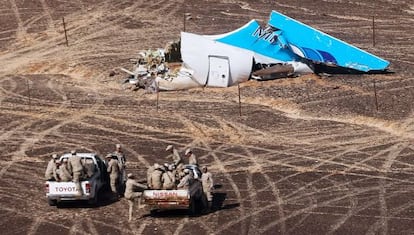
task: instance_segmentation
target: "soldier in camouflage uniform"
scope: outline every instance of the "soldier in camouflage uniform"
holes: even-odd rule
[[[162,175],[162,188],[168,190],[174,189],[175,187],[175,183],[176,179],[175,178],[175,174],[174,165],[172,164],[165,167],[165,171]]]
[[[140,206],[141,198],[143,190],[149,188],[145,185],[138,183],[135,179],[134,175],[130,173],[127,176],[126,186],[124,195],[128,202],[129,208],[129,221],[133,220],[132,219],[134,207],[134,202],[137,197],[138,199],[138,209]]]
[[[116,144],[116,148],[115,152],[111,153],[116,156],[117,156],[118,162],[119,163],[120,175],[121,178],[123,183],[125,183],[127,179],[126,172],[125,174],[126,164],[126,158],[124,153],[123,152],[120,144]]]
[[[151,174],[151,180],[150,184],[152,189],[161,189],[162,187],[162,175],[164,171],[163,168],[163,166],[159,165],[158,165]]]
[[[180,167],[179,167],[181,163],[182,165],[182,159],[177,149],[172,145],[168,145],[166,149],[166,151],[170,151],[170,155],[166,157],[171,158],[173,159],[173,162],[176,168],[182,168]]]
[[[119,194],[118,193],[119,183],[118,185],[120,172],[119,164],[118,160],[110,155],[109,155],[106,157],[108,161],[107,173],[108,171],[110,178],[110,184],[111,190],[115,197],[118,197]]]
[[[185,156],[188,157],[188,164],[191,164],[198,165],[198,163],[197,159],[195,155],[192,151],[191,149],[187,149],[185,152]]]
[[[57,175],[60,181],[67,182],[68,182],[72,180],[72,176],[68,168],[68,159],[64,158],[66,159],[62,159],[61,163],[57,171]]]
[[[214,185],[212,175],[208,170],[206,166],[203,166],[202,169],[202,174],[201,179],[203,190],[204,193],[208,202],[208,207],[206,211],[208,212],[210,211],[212,207],[212,203],[213,197],[212,192]]]
[[[53,154],[52,157],[52,158],[48,163],[45,174],[45,179],[48,180],[59,180],[56,177],[57,164],[58,156],[57,154]]]
[[[81,160],[80,156],[77,155],[75,150],[72,150],[71,153],[71,157],[69,157],[68,162],[68,168],[72,175],[72,179],[76,186],[77,193],[78,195],[82,195],[82,190],[80,181],[83,176],[84,170]]]

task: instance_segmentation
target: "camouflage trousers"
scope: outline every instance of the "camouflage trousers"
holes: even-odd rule
[[[129,207],[129,221],[131,221],[133,216],[134,207],[135,203],[135,199],[138,199],[138,209],[140,208],[142,192],[134,192],[131,194],[125,195],[126,200],[127,199]]]

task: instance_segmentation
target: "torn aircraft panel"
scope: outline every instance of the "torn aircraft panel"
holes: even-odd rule
[[[159,90],[179,90],[205,86],[220,87],[225,87],[246,81],[249,79],[266,80],[289,77],[310,73],[386,73],[389,62],[300,22],[275,11],[272,11],[267,25],[264,29],[256,20],[252,20],[243,26],[231,32],[218,35],[200,35],[182,32],[180,41],[172,44],[167,51],[168,61],[182,61],[182,67],[178,70],[169,71],[164,50],[159,50],[155,52],[149,51],[144,53],[133,72],[126,69],[121,69],[129,74],[131,79],[136,79],[137,84],[148,84],[141,80],[154,78]],[[151,86],[142,86],[152,91],[153,82]]]
[[[268,24],[277,30],[274,32],[281,32],[281,36],[286,41],[290,48],[296,55],[309,60],[315,63],[321,63],[329,65],[335,65],[364,72],[382,71],[387,69],[389,62],[363,50],[349,44],[320,31],[300,22],[275,11],[272,10]]]
[[[272,10],[267,28],[263,28],[254,20],[232,32],[220,35],[206,36],[211,39],[250,50],[256,53],[255,58],[258,62],[269,63],[269,57],[277,62],[285,62],[290,63],[293,61],[306,63],[315,72],[342,73],[365,72],[386,72],[389,62],[365,51],[313,28],[278,12]],[[303,71],[295,69],[295,72],[307,72]]]

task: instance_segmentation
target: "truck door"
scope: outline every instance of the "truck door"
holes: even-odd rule
[[[207,82],[207,86],[220,87],[227,87],[229,83],[230,75],[229,61],[228,57],[213,56],[209,56],[209,70]]]

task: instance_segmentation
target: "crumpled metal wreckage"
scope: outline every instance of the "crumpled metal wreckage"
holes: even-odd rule
[[[165,49],[149,50],[140,52],[133,72],[123,68],[121,69],[131,75],[126,81],[152,92],[160,90],[179,90],[205,86],[216,87],[228,87],[251,79],[262,80],[269,80],[284,77],[293,77],[311,73],[341,74],[388,73],[389,62],[372,54],[347,43],[282,14],[276,11],[272,11],[266,27],[261,27],[257,20],[252,20],[243,26],[231,32],[218,35],[200,35],[181,32],[181,41],[169,43]]]

